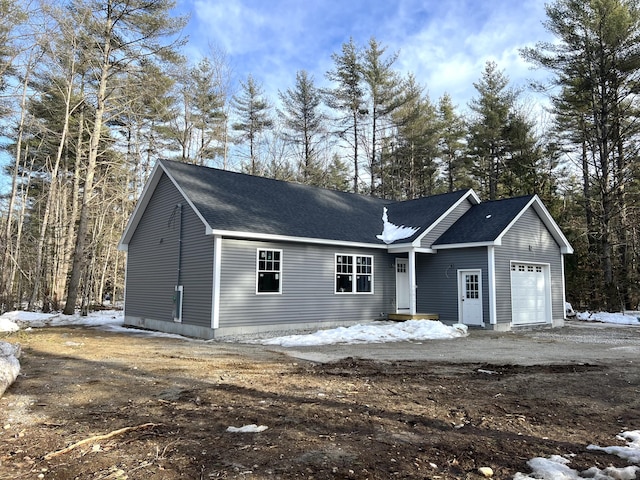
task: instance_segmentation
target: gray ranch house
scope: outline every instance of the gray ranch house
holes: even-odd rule
[[[423,318],[499,330],[525,326],[563,326],[565,317],[564,256],[574,250],[537,195],[482,202],[472,189],[405,201],[391,201],[171,161],[161,160],[156,164],[121,239],[120,248],[127,251],[124,324],[207,339],[239,334],[296,329],[312,329],[373,320]]]

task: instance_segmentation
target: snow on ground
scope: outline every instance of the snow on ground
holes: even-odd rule
[[[595,445],[589,445],[586,449],[603,451],[610,454],[616,455],[635,465],[620,468],[610,467],[603,469],[592,467],[582,472],[569,468],[570,460],[558,455],[554,455],[548,458],[537,457],[527,462],[533,472],[527,475],[519,472],[515,475],[513,480],[576,480],[585,479],[608,480],[634,480],[640,472],[640,439],[640,430],[620,433],[617,438],[622,441],[627,441],[627,446],[600,447]]]
[[[468,334],[466,325],[447,326],[437,321],[412,320],[403,322],[380,322],[318,331],[307,335],[292,335],[259,340],[263,345],[279,345],[285,347],[337,344],[376,343],[407,341],[422,341],[430,339],[444,339],[464,337]],[[640,430],[620,433],[617,438],[627,442],[627,446],[602,447],[591,445],[587,448],[620,456],[633,465],[623,468],[608,467],[603,470],[593,467],[584,472],[579,472],[568,467],[570,460],[558,455],[547,458],[534,458],[527,463],[533,472],[529,474],[517,473],[513,480],[578,480],[587,478],[601,480],[634,480],[640,472]],[[91,312],[88,316],[37,313],[20,311],[6,313],[0,316],[0,332],[13,332],[23,329],[52,326],[85,326],[134,334],[186,338],[176,335],[127,328],[123,327],[123,312],[114,310]],[[14,381],[19,372],[19,346],[0,341],[0,379],[6,378],[7,386]],[[640,312],[611,313],[599,312],[576,313],[577,320],[624,324],[640,324]],[[265,430],[267,426],[248,425],[241,427],[229,427],[228,431],[241,432]]]
[[[18,359],[20,352],[20,346],[5,342],[0,341],[0,397],[4,393],[5,389],[14,382],[18,375],[20,370],[20,365]]]
[[[263,425],[249,424],[251,425],[245,425],[241,427],[237,427],[229,426],[226,431],[233,433],[259,433],[268,429],[268,427]]]
[[[14,332],[19,330],[20,329],[19,325],[9,318],[4,318],[4,316],[0,317],[0,332]]]
[[[321,330],[311,334],[285,336],[260,340],[257,342],[266,345],[277,345],[285,347],[313,346],[335,344],[348,344],[381,343],[405,341],[421,341],[431,339],[447,339],[463,337],[468,334],[466,325],[457,324],[452,326],[447,326],[438,321],[422,320],[410,320],[403,322],[378,322],[370,324],[360,324],[348,327],[340,327],[332,329]]]
[[[83,316],[76,314],[68,316],[56,313],[51,314],[23,311],[17,311],[7,312],[0,316],[0,331],[10,332],[19,329],[36,328],[50,326],[88,326],[99,327],[105,329],[111,329],[114,327],[122,326],[124,319],[122,311],[110,310],[91,312],[88,316]]]
[[[592,321],[606,323],[633,325],[640,325],[640,311],[627,311],[623,313],[595,312],[590,312],[578,312],[576,315],[576,319],[584,321]]]

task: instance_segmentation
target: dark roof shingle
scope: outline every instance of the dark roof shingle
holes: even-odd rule
[[[388,220],[394,224],[420,228],[411,238],[396,242],[403,243],[413,240],[469,191],[467,190],[402,202],[397,202],[344,192],[330,190],[173,161],[161,160],[162,165],[209,225],[216,230],[332,240],[361,243],[383,244],[375,237],[383,231],[383,207],[388,207]]]
[[[434,242],[434,246],[443,245],[492,242],[496,239],[526,206],[532,199],[533,195],[485,202],[473,206]]]

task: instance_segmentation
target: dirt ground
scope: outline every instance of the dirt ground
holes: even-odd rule
[[[614,437],[620,431],[640,429],[640,370],[634,361],[525,365],[428,361],[382,361],[348,358],[329,363],[314,363],[258,346],[191,341],[68,327],[27,330],[2,338],[22,345],[21,375],[0,400],[0,479],[203,479],[226,478],[259,479],[480,479],[479,467],[490,467],[498,479],[511,479],[516,472],[530,473],[526,461],[537,456],[563,455],[571,460],[570,467],[581,471],[592,466],[625,466],[623,459],[585,448],[591,443],[604,446],[625,444]],[[259,433],[231,433],[228,426],[263,425],[269,428]],[[640,329],[635,329],[636,341],[640,343]]]

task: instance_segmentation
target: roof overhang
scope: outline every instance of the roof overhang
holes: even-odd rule
[[[385,244],[354,242],[315,238],[280,235],[228,230],[213,229],[207,228],[206,234],[226,238],[245,239],[254,240],[269,241],[288,242],[314,244],[319,244],[337,246],[360,248],[368,248],[386,250],[389,246]]]
[[[430,248],[421,247],[417,247],[412,244],[397,244],[399,245],[392,244],[387,247],[388,252],[393,254],[398,253],[406,253],[410,252],[421,253],[435,253],[434,249]]]
[[[469,201],[472,205],[476,205],[482,202],[481,201],[477,194],[470,188],[465,194],[448,209],[434,222],[428,227],[412,242],[415,247],[419,247],[423,238],[431,232],[435,228],[446,218],[460,205],[465,201]]]
[[[560,228],[554,220],[549,212],[542,202],[538,195],[534,195],[528,203],[514,218],[498,237],[497,236],[496,242],[501,241],[503,237],[525,212],[529,207],[533,207],[533,208],[560,247],[562,254],[572,254],[574,251],[571,245],[562,232]]]
[[[501,241],[480,242],[459,243],[455,244],[435,245],[432,247],[434,251],[451,249],[468,248],[480,247],[493,246],[497,246],[501,245]]]
[[[443,245],[435,245],[432,247],[435,251],[439,250],[490,246],[498,246],[502,245],[502,240],[504,236],[529,208],[532,207],[559,246],[562,254],[572,254],[574,250],[538,196],[534,195],[531,199],[511,221],[496,238],[495,240],[483,242],[447,244]]]
[[[157,161],[148,179],[125,228],[118,246],[119,251],[128,251],[128,245],[144,213],[163,174],[165,174],[203,223],[207,232],[212,229],[198,210],[188,198],[181,187],[162,163],[162,161]]]

